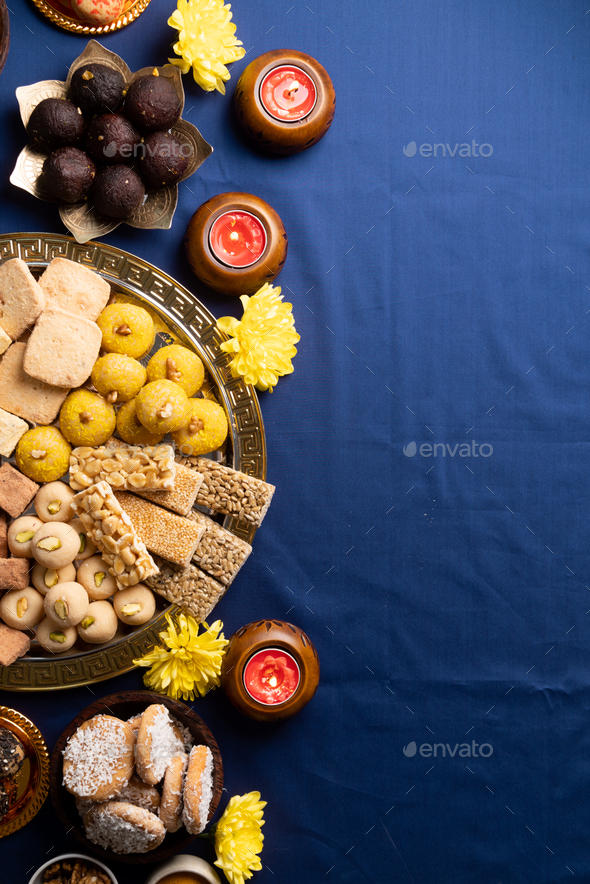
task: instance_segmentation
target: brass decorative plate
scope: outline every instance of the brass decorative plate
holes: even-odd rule
[[[58,0],[32,0],[36,7],[51,21],[64,29],[80,35],[100,35],[119,30],[138,18],[145,11],[151,0],[126,0],[124,11],[122,15],[112,23],[101,26],[95,26],[76,17],[69,3]]]
[[[216,387],[216,395],[224,407],[230,424],[226,456],[228,465],[262,480],[266,479],[266,449],[263,422],[255,390],[241,379],[232,377],[228,357],[218,346],[226,337],[217,329],[215,317],[185,288],[165,273],[142,259],[108,245],[89,242],[82,245],[68,236],[53,234],[18,233],[0,235],[0,263],[19,256],[34,272],[42,270],[57,256],[81,263],[102,275],[111,285],[113,292],[142,304],[155,313],[177,338],[198,353]],[[168,627],[161,610],[156,619],[107,645],[82,653],[69,653],[47,657],[25,657],[8,667],[0,667],[0,687],[12,691],[54,690],[75,687],[105,680],[133,669],[133,659],[146,654],[159,640],[159,632]],[[251,544],[257,528],[228,515],[223,522],[224,527]],[[175,606],[167,606],[166,611],[176,611]]]
[[[38,812],[44,803],[49,792],[49,754],[44,739],[39,731],[31,721],[16,711],[0,705],[0,726],[13,732],[23,745],[26,753],[24,763],[15,778],[16,790],[16,800],[5,817],[0,820],[0,838],[13,833],[27,824]]]

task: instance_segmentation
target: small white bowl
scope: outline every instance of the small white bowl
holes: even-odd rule
[[[63,861],[83,861],[89,865],[91,864],[103,871],[109,876],[113,884],[118,884],[117,880],[111,870],[100,861],[90,856],[79,854],[64,854],[52,858],[38,869],[29,880],[29,884],[44,884],[43,879],[43,872],[55,863]]]
[[[166,876],[175,872],[184,872],[191,873],[196,876],[198,884],[221,884],[220,879],[215,870],[211,865],[199,857],[192,855],[179,854],[160,864],[147,880],[144,884],[158,884]]]

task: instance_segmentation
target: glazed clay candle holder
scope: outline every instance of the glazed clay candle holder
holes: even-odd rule
[[[290,717],[300,711],[314,695],[318,685],[320,668],[316,649],[304,632],[293,624],[275,620],[262,620],[248,624],[237,631],[231,638],[224,657],[221,675],[221,685],[234,706],[246,716],[261,721],[276,721]]]
[[[234,99],[238,120],[248,135],[262,148],[271,152],[284,155],[298,153],[310,147],[323,137],[332,123],[335,111],[335,91],[329,75],[320,63],[307,54],[293,50],[274,50],[258,57],[247,66],[237,84]]]
[[[256,196],[245,193],[226,193],[214,197],[200,206],[190,220],[185,237],[185,247],[188,260],[193,271],[199,280],[214,290],[224,294],[235,295],[252,294],[266,283],[272,282],[281,270],[286,258],[288,246],[287,235],[280,216],[268,203]]]

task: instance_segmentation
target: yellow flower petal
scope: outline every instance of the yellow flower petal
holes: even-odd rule
[[[179,37],[173,51],[184,60],[175,62],[185,74],[192,67],[195,81],[206,91],[217,90],[225,94],[225,82],[230,79],[230,73],[225,66],[242,58],[246,54],[241,42],[235,38],[236,25],[231,22],[232,17],[230,4],[224,6],[223,0],[178,0],[177,8],[168,20],[168,24],[179,31]]]
[[[215,865],[222,869],[230,884],[244,884],[244,880],[252,878],[252,871],[260,870],[262,866],[259,856],[262,850],[264,837],[261,832],[261,826],[264,825],[263,812],[266,802],[260,800],[260,792],[252,792],[242,796],[232,796],[214,831],[214,841],[217,858]]]
[[[216,322],[219,329],[234,339],[220,343],[222,351],[235,355],[229,363],[233,377],[243,376],[245,382],[263,390],[272,389],[280,377],[293,372],[292,359],[298,352],[294,346],[301,338],[295,330],[291,304],[282,302],[281,288],[267,283],[252,297],[244,295],[240,298],[244,312],[240,322],[232,317],[223,317]]]

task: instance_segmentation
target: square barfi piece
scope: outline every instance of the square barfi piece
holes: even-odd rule
[[[11,455],[19,440],[29,428],[27,423],[19,418],[0,408],[0,455],[7,457]]]
[[[45,296],[39,284],[32,275],[26,263],[17,257],[3,264],[0,268],[0,325],[4,331],[12,340],[16,340],[28,327],[32,325],[45,307]]]
[[[0,407],[11,413],[34,423],[49,425],[54,421],[70,389],[50,385],[29,376],[22,367],[27,344],[18,342],[11,345],[0,361]]]
[[[0,507],[14,518],[20,516],[29,505],[40,486],[22,474],[8,463],[4,463],[0,470]]]
[[[23,589],[29,585],[29,572],[30,564],[28,559],[15,557],[13,558],[0,559],[0,592],[16,589]]]
[[[0,326],[0,355],[4,353],[8,348],[12,342],[11,339]]]
[[[0,512],[0,558],[7,558],[9,554],[8,552],[7,537],[7,520],[6,515],[2,512]]]
[[[24,360],[24,370],[30,375],[48,384],[60,387],[77,387],[82,385],[89,377],[99,352],[102,339],[101,331],[96,323],[85,318],[59,309],[51,309],[43,311],[28,342]]]
[[[30,638],[22,631],[16,630],[9,627],[4,624],[0,623],[0,665],[4,666],[8,666],[15,662],[18,658],[23,656],[30,650]]]
[[[99,275],[85,266],[64,258],[58,257],[51,262],[39,280],[39,284],[44,292],[47,309],[58,309],[85,317],[90,320],[96,320],[108,302],[111,292],[109,284]]]

